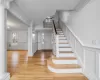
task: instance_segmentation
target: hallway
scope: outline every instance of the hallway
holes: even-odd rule
[[[0,50],[0,80],[100,80],[100,26],[100,0],[48,0],[0,0],[0,45],[1,43]]]
[[[29,57],[28,59],[27,52],[28,51],[8,51],[9,55],[8,53],[8,70],[11,74],[11,80],[59,80],[63,79],[64,80],[86,80],[84,79],[85,77],[81,74],[75,74],[77,75],[73,74],[58,74],[50,72],[47,68],[47,59],[48,59],[52,56],[52,52],[50,51],[37,51],[34,56],[35,57]],[[15,55],[19,55],[17,57],[13,56]]]

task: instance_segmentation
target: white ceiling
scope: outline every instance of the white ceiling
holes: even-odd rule
[[[28,26],[15,16],[10,12],[7,10],[7,28],[9,25],[10,29],[9,27],[10,30],[17,29],[17,30],[24,29],[28,29]]]
[[[56,10],[73,10],[79,2],[81,0],[14,0],[14,4],[15,2],[19,8],[20,7],[23,12],[24,12],[27,17],[28,17],[29,21],[33,20],[34,24],[37,25],[38,23],[38,25],[42,23],[43,23],[43,21],[47,16],[51,16],[55,14]]]

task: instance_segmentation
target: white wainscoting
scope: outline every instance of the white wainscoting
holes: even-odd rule
[[[7,44],[7,49],[10,50],[28,50],[28,46],[27,48],[28,44],[27,42],[20,42],[13,44],[15,43],[9,42]]]
[[[95,47],[91,46],[87,46],[83,44],[81,40],[72,32],[70,28],[65,25],[63,25],[62,28],[63,31],[65,36],[66,36],[71,45],[72,49],[76,55],[78,59],[79,64],[82,66],[82,70],[84,74],[88,77],[89,80],[100,80],[100,48]]]

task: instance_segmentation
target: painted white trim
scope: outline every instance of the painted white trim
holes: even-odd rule
[[[75,54],[78,61],[78,63],[82,68],[83,70],[84,65],[81,59],[75,51]]]
[[[59,47],[70,47],[70,45],[68,44],[60,44]]]
[[[87,73],[84,72],[83,74],[90,80],[100,80],[98,79],[97,79],[95,74]]]
[[[58,60],[52,59],[52,62],[55,64],[78,64],[78,61],[76,60]]]
[[[76,34],[69,28],[70,27],[65,24],[69,30],[78,41],[79,42],[80,42],[82,46],[84,46],[83,42],[76,36]]]
[[[5,73],[2,77],[1,75],[2,78],[0,80],[10,80],[10,73]]]
[[[75,57],[75,54],[68,53],[64,54],[66,53],[61,53],[60,52],[59,57]]]
[[[80,44],[84,47],[92,48],[97,49],[99,49],[100,51],[100,46],[96,46],[87,44],[85,44],[77,37],[79,36],[75,36],[77,35],[70,29],[70,27],[65,24],[69,30],[77,40],[79,43],[80,41]]]
[[[59,51],[72,51],[72,48],[59,48]]]
[[[95,73],[88,73],[85,71],[85,63],[86,61],[85,60],[87,60],[85,59],[85,50],[89,50],[94,52],[99,52],[97,53],[98,54],[100,53],[100,47],[99,46],[87,45],[85,44],[77,37],[76,34],[67,26],[67,28],[69,30],[70,34],[72,34],[75,39],[75,41],[77,41],[81,46],[83,49],[84,51],[83,54],[84,54],[84,61],[83,62],[75,50],[74,51],[76,53],[77,59],[78,59],[79,63],[82,66],[82,69],[83,71],[82,71],[84,75],[86,75],[86,76],[89,80],[99,80],[99,79],[97,79],[97,75]],[[76,49],[75,47],[74,49]],[[75,44],[76,45],[76,43]],[[76,47],[76,46],[75,46]]]
[[[75,68],[71,69],[55,69],[48,65],[48,69],[52,72],[57,73],[82,73],[82,68],[73,69]]]
[[[60,56],[59,55],[59,35],[56,35],[56,57]]]

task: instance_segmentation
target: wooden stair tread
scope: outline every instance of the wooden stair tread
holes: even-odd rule
[[[66,40],[68,39],[63,39],[59,38],[59,40]]]
[[[67,42],[59,42],[59,44],[70,44]]]
[[[55,74],[56,76],[61,77],[61,76],[64,77],[79,77],[86,76],[84,74],[80,73],[67,73],[69,74],[65,73],[67,74],[63,73],[58,73],[60,74]]]
[[[68,47],[66,46],[60,47],[59,45],[59,48],[71,48],[69,45]]]
[[[58,35],[61,37],[66,37],[63,35]]]
[[[57,33],[64,33],[62,32],[58,32],[57,30]]]
[[[84,74],[80,73],[71,73],[65,74],[61,73],[63,74],[59,73],[61,74],[54,74],[55,77],[57,77],[56,80],[88,80],[88,79]]]
[[[61,35],[65,35],[63,34],[58,34]]]
[[[59,51],[59,53],[74,53],[71,51]]]
[[[61,36],[65,34],[58,34],[60,35],[58,36],[62,35]]]
[[[59,34],[65,34],[62,32],[56,32]]]
[[[77,64],[54,64],[51,59],[46,60],[49,62],[47,62],[48,64],[49,65],[54,68],[57,69],[75,69],[80,68],[82,67]]]
[[[59,36],[62,37],[67,38],[64,36]]]
[[[60,58],[54,57],[51,59],[60,60],[76,60],[78,58],[74,57],[64,57],[66,58],[62,57],[58,57]]]

